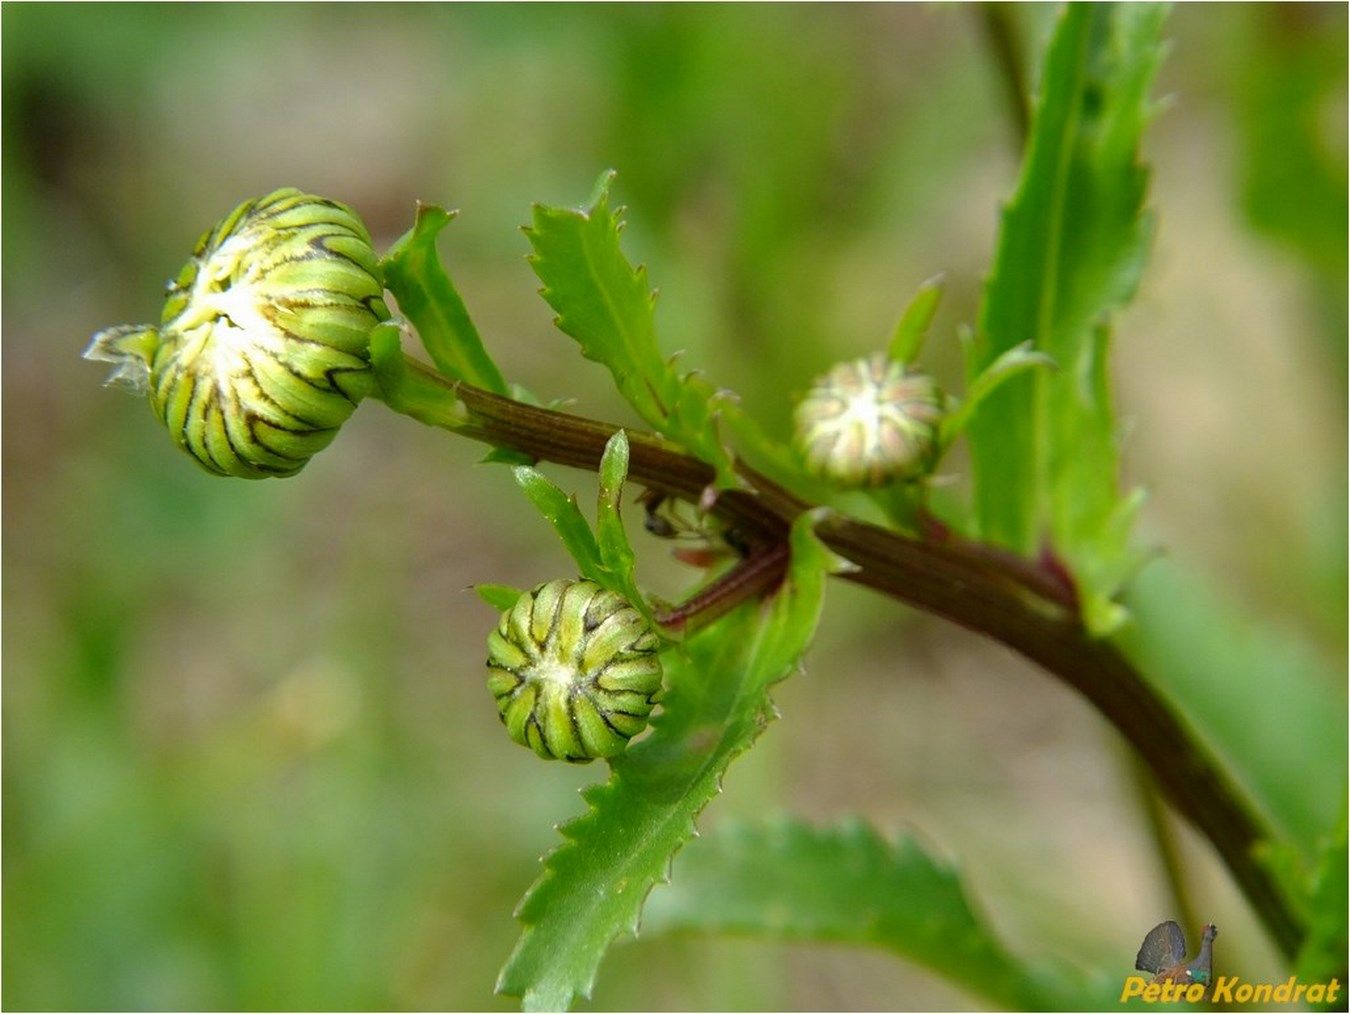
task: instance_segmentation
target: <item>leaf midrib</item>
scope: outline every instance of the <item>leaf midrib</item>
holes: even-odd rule
[[[1050,223],[1041,274],[1045,281],[1039,290],[1034,340],[1036,348],[1048,354],[1060,279],[1063,230],[1069,177],[1081,127],[1083,82],[1086,75],[1087,54],[1090,47],[1092,12],[1084,15],[1084,29],[1075,42],[1072,90],[1050,195]],[[1031,522],[1036,525],[1043,512],[1043,491],[1050,489],[1049,459],[1044,441],[1049,428],[1050,392],[1048,383],[1035,382],[1033,389],[1035,421],[1033,437],[1033,450],[1036,476],[1034,509]]]
[[[583,254],[587,270],[603,299],[606,310],[621,336],[637,377],[646,377],[654,366],[657,377],[662,374],[659,353],[656,363],[645,363],[639,354],[647,343],[633,334],[627,325],[627,317],[619,312],[617,303],[597,266],[597,259],[592,237],[593,228],[617,231],[617,224],[607,206],[578,213],[583,223],[581,230]],[[651,395],[660,419],[647,421],[660,428],[669,414],[658,393],[649,382],[646,386]],[[623,386],[631,386],[630,378],[616,377]],[[603,212],[606,222],[596,218],[596,211]],[[650,334],[651,344],[655,344],[654,324]],[[628,265],[620,264],[620,271],[629,271]]]

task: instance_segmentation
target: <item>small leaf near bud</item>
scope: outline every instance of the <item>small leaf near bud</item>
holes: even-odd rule
[[[622,753],[629,740],[644,729],[662,686],[661,640],[638,611],[620,596],[590,581],[561,579],[545,583],[524,594],[504,613],[488,640],[488,683],[510,737],[545,758],[581,763]]]
[[[344,205],[288,187],[242,204],[200,238],[192,257],[169,285],[160,326],[120,326],[96,333],[84,357],[115,363],[109,383],[149,393],[152,407],[176,444],[213,474],[253,478],[293,475],[327,444],[373,386],[367,338],[373,326],[389,318],[378,263],[369,235],[359,218]]]
[[[796,441],[809,470],[844,487],[875,487],[897,479],[915,479],[931,471],[939,449],[938,428],[943,412],[943,394],[930,376],[879,354],[840,364],[816,380],[795,411]]]

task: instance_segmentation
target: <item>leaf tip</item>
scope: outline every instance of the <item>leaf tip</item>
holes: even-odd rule
[[[609,192],[614,179],[617,175],[617,170],[609,168],[601,173],[594,187],[589,201],[584,211],[588,213],[604,208],[608,200]]]

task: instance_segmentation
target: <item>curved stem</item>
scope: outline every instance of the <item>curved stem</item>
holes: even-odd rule
[[[671,632],[687,635],[729,612],[741,603],[768,593],[778,586],[785,577],[789,560],[789,543],[780,540],[766,547],[758,548],[726,573],[684,602],[655,614],[656,623]]]
[[[1306,929],[1258,855],[1272,836],[1196,735],[1114,645],[1088,636],[1064,587],[1031,566],[992,547],[956,539],[918,540],[842,515],[830,515],[816,526],[823,542],[858,568],[842,576],[998,641],[1036,663],[1084,696],[1131,744],[1173,805],[1211,841],[1283,953],[1294,956]],[[445,378],[413,360],[406,360],[406,382],[415,392],[385,391],[389,405],[422,421],[541,460],[594,471],[616,426],[511,400]],[[811,506],[750,469],[740,468],[750,490],[726,490],[717,497],[714,512],[766,546],[785,541],[792,519]],[[629,480],[696,503],[714,478],[713,469],[658,436],[627,430],[630,447]]]
[[[1026,88],[1026,79],[1013,12],[1005,4],[996,2],[982,2],[974,9],[989,48],[1003,93],[1018,151],[1023,148],[1030,127],[1031,110]]]

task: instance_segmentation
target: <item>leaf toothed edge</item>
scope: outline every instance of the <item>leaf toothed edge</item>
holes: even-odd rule
[[[581,209],[535,205],[532,225],[524,230],[534,251],[528,260],[542,284],[540,294],[556,313],[554,325],[577,341],[585,357],[608,367],[620,392],[650,426],[714,468],[717,488],[736,488],[743,485],[736,474],[733,455],[719,434],[719,414],[731,398],[694,372],[681,374],[673,368],[674,357],[663,357],[657,342],[654,317],[655,293],[649,288],[645,266],[634,267],[623,254],[620,243],[622,209],[611,209],[608,195],[615,172],[610,169],[600,176],[589,204]]]
[[[525,1009],[567,1009],[576,995],[589,996],[601,959],[612,940],[623,931],[636,932],[643,901],[654,884],[667,877],[672,855],[695,833],[694,818],[718,791],[729,762],[746,749],[774,716],[767,688],[792,673],[814,634],[822,606],[825,577],[837,560],[813,535],[817,513],[799,517],[792,532],[792,560],[785,584],[763,603],[748,603],[670,653],[667,671],[670,689],[650,732],[612,762],[610,779],[582,791],[589,811],[560,828],[564,842],[545,859],[543,872],[516,910],[524,930],[497,983],[498,992],[522,996]]]

